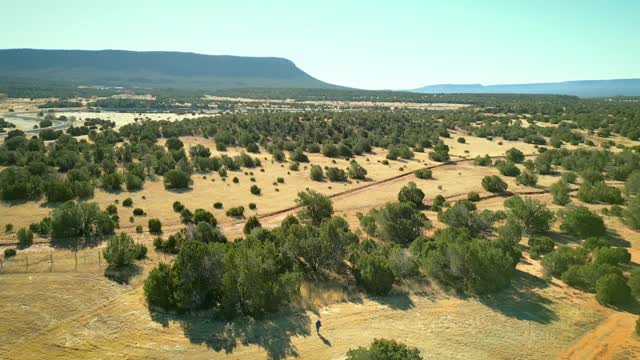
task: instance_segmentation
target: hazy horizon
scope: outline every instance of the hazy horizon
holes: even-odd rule
[[[164,6],[154,3],[114,1],[90,6],[75,0],[56,5],[46,1],[25,0],[5,9],[5,19],[0,28],[4,35],[0,42],[0,48],[69,49],[88,50],[177,51],[216,55],[275,57],[287,58],[312,76],[332,84],[365,89],[410,89],[439,84],[475,84],[490,85],[640,78],[637,62],[640,52],[636,44],[640,29],[635,23],[635,15],[640,13],[640,3],[632,1],[569,1],[559,4],[549,1],[532,4],[519,4],[498,0],[480,3],[465,1],[443,4],[433,1],[403,1],[372,7],[368,2],[356,1],[345,4],[335,1],[312,4],[301,4],[291,1],[260,2],[248,1],[220,4],[201,1],[183,1],[178,5]]]

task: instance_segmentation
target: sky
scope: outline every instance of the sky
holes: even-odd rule
[[[350,0],[296,1],[284,0],[182,1],[142,0],[77,1],[22,0],[4,2],[0,24],[0,48],[163,50],[193,52],[216,55],[269,56],[288,58],[309,74],[324,81],[340,85],[368,89],[411,89],[430,84],[462,83],[500,84],[595,79],[640,78],[640,0],[634,0],[474,0],[369,1]]]

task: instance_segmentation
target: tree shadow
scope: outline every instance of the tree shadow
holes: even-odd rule
[[[627,240],[620,236],[618,232],[612,229],[607,229],[607,233],[605,237],[609,242],[610,245],[620,247],[629,248],[631,247],[631,243]]]
[[[134,264],[132,265],[126,266],[118,268],[108,267],[105,270],[104,275],[109,279],[119,284],[129,284],[130,280],[134,277],[142,273],[142,267]]]
[[[176,194],[183,194],[192,192],[194,190],[190,187],[186,188],[177,188],[165,189],[165,191],[170,192]]]
[[[574,244],[578,244],[581,242],[579,238],[562,233],[558,232],[550,232],[546,235],[550,238],[557,244],[562,245]]]
[[[291,310],[268,316],[262,319],[257,319],[245,317],[229,322],[208,319],[200,316],[191,315],[187,316],[177,316],[161,314],[150,314],[153,320],[167,327],[170,322],[176,322],[181,326],[186,337],[194,344],[203,344],[217,352],[223,352],[230,355],[239,345],[255,345],[265,349],[268,359],[276,360],[299,356],[298,351],[292,343],[291,338],[297,336],[310,336],[311,321],[304,311]]]
[[[513,280],[510,288],[495,294],[485,295],[479,298],[480,302],[494,310],[508,317],[513,318],[518,320],[531,321],[542,324],[546,324],[559,320],[558,315],[548,306],[553,302],[533,290],[547,287],[548,283],[537,277],[524,272],[518,271]]]
[[[414,303],[411,299],[406,291],[398,291],[386,296],[373,296],[367,297],[371,300],[380,304],[388,307],[395,310],[400,310],[404,311],[409,310],[415,307]]]
[[[50,244],[53,248],[69,250],[77,250],[87,248],[92,248],[97,246],[104,241],[108,237],[100,236],[91,236],[93,237],[79,238],[51,238]]]

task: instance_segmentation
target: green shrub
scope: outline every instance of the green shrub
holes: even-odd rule
[[[494,175],[492,176],[485,176],[482,181],[482,185],[485,190],[489,192],[496,193],[501,193],[507,191],[508,185],[499,177]]]
[[[423,191],[419,188],[418,188],[414,182],[409,182],[408,184],[402,187],[398,194],[398,201],[403,202],[409,202],[415,205],[416,207],[421,208],[423,205],[423,200],[425,195]]]
[[[244,216],[244,208],[243,206],[239,206],[237,207],[233,207],[229,209],[226,211],[226,215],[230,217],[236,217],[240,218]]]
[[[321,167],[317,165],[313,165],[312,167],[311,165],[310,173],[311,179],[314,181],[322,181],[324,178],[324,173]]]
[[[546,237],[535,237],[529,238],[528,244],[529,246],[529,250],[531,257],[535,259],[540,257],[541,255],[545,255],[549,253],[554,249],[555,245],[554,241],[550,238],[545,236]]]
[[[12,232],[14,227],[13,224],[9,223],[5,225],[5,232],[8,233]]]
[[[220,202],[215,202],[213,206],[216,209],[221,209],[223,208],[223,204]]]
[[[387,259],[382,256],[376,255],[364,255],[359,258],[356,263],[355,270],[356,278],[359,284],[365,288],[367,292],[376,295],[386,295],[391,291],[395,278]]]
[[[468,200],[473,202],[477,202],[481,200],[480,194],[476,192],[472,191],[467,194],[467,198]]]
[[[148,250],[146,246],[144,244],[136,243],[135,246],[135,252],[134,257],[136,260],[140,260],[145,258],[147,254]]]
[[[33,241],[33,231],[27,228],[22,228],[17,231],[16,235],[18,240],[18,245],[20,248],[24,248],[29,247],[32,245]]]
[[[120,233],[109,240],[103,254],[104,259],[106,260],[110,267],[116,268],[131,265],[134,261],[139,250],[131,237],[124,233]]]
[[[522,172],[520,175],[516,176],[516,182],[521,185],[525,186],[534,187],[537,185],[538,179],[537,175],[527,170],[527,171]]]
[[[550,191],[553,197],[553,203],[559,205],[564,206],[570,202],[570,188],[568,184],[565,180],[560,180],[550,186]]]
[[[175,201],[172,206],[174,211],[180,213],[186,207],[179,201]]]
[[[136,233],[141,234],[143,233],[143,227],[141,225],[137,225],[135,228]]]
[[[422,179],[431,179],[432,177],[432,170],[430,169],[425,168],[423,169],[419,169],[415,171],[415,174],[417,178]]]
[[[394,340],[378,339],[374,339],[374,340],[369,348],[364,348],[350,349],[347,353],[345,360],[421,360],[423,359],[419,351],[415,348],[411,348]]]
[[[133,200],[130,198],[126,198],[126,199],[122,201],[122,205],[126,207],[131,207],[133,204]]]
[[[150,233],[161,233],[162,231],[162,224],[160,220],[156,218],[152,218],[148,220],[148,228]]]
[[[329,180],[335,182],[346,181],[347,179],[347,175],[345,171],[336,167],[329,167],[326,171],[326,175]]]
[[[133,215],[136,216],[144,216],[145,214],[144,210],[140,208],[135,208],[133,211]]]
[[[631,291],[623,276],[619,274],[608,274],[598,278],[596,285],[596,298],[598,302],[604,305],[612,305],[616,306],[628,304],[631,299]]]
[[[261,193],[261,189],[256,185],[252,185],[250,189],[251,194],[256,195],[260,195]]]
[[[15,256],[17,253],[15,248],[6,248],[4,251],[4,256],[5,258],[9,258]]]
[[[621,191],[617,188],[606,185],[604,182],[597,182],[593,183],[585,182],[580,187],[577,196],[581,201],[588,203],[622,204],[624,200],[623,200]]]
[[[253,216],[252,216],[247,219],[247,220],[244,226],[243,231],[245,235],[246,235],[250,234],[253,229],[259,228],[262,226],[261,225],[257,217]]]
[[[560,229],[565,232],[581,238],[598,237],[604,236],[606,233],[606,228],[602,217],[596,214],[584,206],[577,206],[568,208],[559,212],[559,215],[562,221],[560,225]]]

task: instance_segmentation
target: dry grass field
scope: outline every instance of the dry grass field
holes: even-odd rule
[[[480,209],[502,209],[505,197],[492,197],[482,189],[481,180],[484,176],[498,174],[497,169],[474,166],[472,160],[477,155],[501,156],[513,146],[528,154],[538,153],[532,145],[519,142],[493,141],[453,132],[445,141],[451,148],[453,164],[443,166],[428,159],[427,153],[417,153],[414,160],[390,161],[390,165],[382,165],[387,150],[376,148],[372,154],[354,157],[368,172],[368,180],[339,183],[310,181],[308,169],[312,165],[346,167],[350,164],[344,159],[331,160],[319,154],[309,154],[311,164],[301,164],[300,171],[290,171],[287,163],[275,163],[264,149],[259,155],[263,168],[230,172],[225,182],[217,173],[193,175],[193,185],[188,191],[165,191],[161,178],[146,181],[142,191],[113,193],[96,189],[94,201],[103,207],[129,197],[133,199],[133,208],[118,206],[122,230],[149,246],[149,254],[128,284],[118,284],[103,277],[105,265],[99,254],[104,244],[75,253],[71,250],[51,247],[45,239],[36,239],[36,244],[3,264],[0,274],[0,359],[84,359],[229,358],[263,358],[342,359],[349,348],[365,346],[378,337],[393,338],[420,349],[425,358],[448,359],[628,359],[640,357],[640,340],[632,333],[637,315],[614,311],[598,305],[593,295],[568,287],[559,280],[543,281],[540,262],[526,257],[518,266],[518,274],[511,288],[490,296],[466,297],[446,292],[434,284],[402,284],[391,296],[375,298],[334,286],[304,285],[298,303],[285,312],[260,320],[240,319],[228,324],[210,320],[206,313],[187,316],[150,314],[144,302],[142,284],[147,272],[161,261],[170,262],[173,257],[156,253],[151,244],[153,237],[146,232],[148,218],[161,218],[165,234],[184,227],[170,205],[178,200],[191,209],[204,208],[215,215],[223,232],[231,239],[241,236],[244,221],[227,217],[224,213],[228,207],[243,205],[248,216],[255,212],[247,209],[250,202],[257,205],[256,214],[265,227],[276,227],[287,214],[296,212],[294,199],[299,191],[314,189],[332,197],[336,213],[345,216],[353,228],[358,228],[357,214],[395,200],[401,187],[412,181],[425,192],[427,204],[439,193],[451,200],[466,198],[468,191],[476,191],[486,198],[477,204]],[[0,226],[10,222],[18,229],[47,216],[53,205],[42,202],[0,203]],[[606,217],[611,239],[627,244],[634,262],[640,262],[640,235],[621,224],[618,218]],[[541,175],[537,189],[517,185],[513,178],[504,177],[513,193],[532,192],[554,209],[547,187],[559,177]],[[213,155],[219,155],[212,140],[196,137],[181,137],[186,147],[200,143],[210,148]],[[122,126],[137,115],[100,113],[100,117],[116,121]],[[424,167],[433,167],[433,180],[419,180],[411,172]],[[14,234],[1,234],[0,250],[16,242]],[[321,334],[317,336],[311,325],[319,316],[323,322]],[[142,208],[148,215],[127,220],[135,207]],[[436,228],[440,226],[435,212],[424,211]],[[263,190],[260,196],[252,195],[248,189],[255,183]],[[231,147],[225,154],[238,155],[241,149]],[[134,234],[136,225],[144,226],[145,234]],[[217,210],[211,205],[221,201],[225,209]],[[464,145],[455,141],[460,135],[467,139]],[[82,118],[93,115],[73,113]],[[278,176],[284,178],[284,183],[277,183]]]

